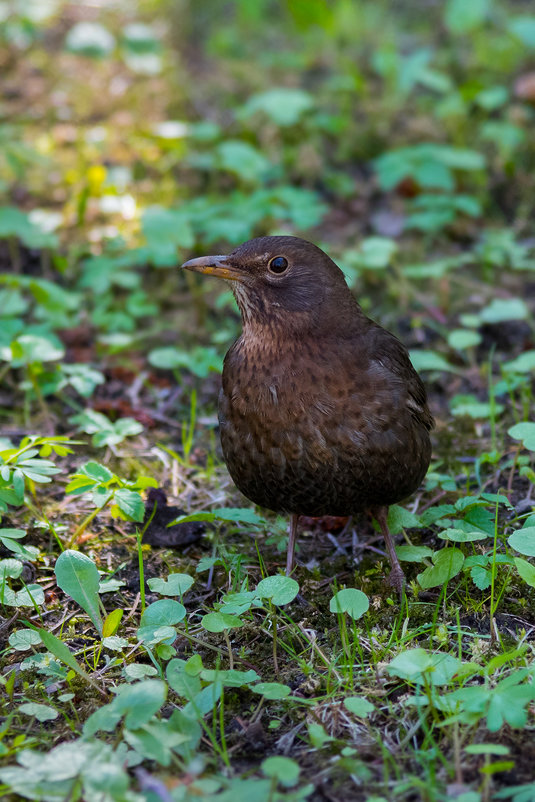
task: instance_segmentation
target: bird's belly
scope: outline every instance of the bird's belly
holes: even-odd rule
[[[393,417],[391,426],[385,426],[384,419],[374,421],[373,416],[353,414],[350,420],[309,403],[305,415],[289,403],[284,405],[284,417],[277,415],[277,406],[260,404],[258,398],[247,404],[237,402],[222,392],[220,399],[220,426],[222,449],[231,477],[241,492],[258,505],[281,512],[311,515],[349,515],[371,507],[395,503],[411,494],[418,486],[426,472],[430,457],[429,437],[425,430]]]

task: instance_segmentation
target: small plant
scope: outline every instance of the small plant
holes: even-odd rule
[[[71,495],[90,494],[95,510],[87,516],[77,528],[69,540],[72,545],[77,540],[98,513],[107,505],[111,503],[111,516],[140,523],[143,519],[145,510],[141,494],[143,490],[149,487],[157,487],[157,481],[150,477],[141,476],[131,481],[120,478],[105,466],[99,463],[91,461],[81,467],[79,471],[71,476],[66,492]]]

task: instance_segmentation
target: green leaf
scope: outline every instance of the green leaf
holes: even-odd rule
[[[147,242],[151,259],[157,267],[173,267],[178,263],[178,249],[189,250],[194,244],[194,237],[190,221],[186,213],[181,209],[166,209],[160,206],[153,206],[145,209],[142,218],[142,230]]]
[[[363,697],[357,696],[352,696],[344,698],[344,705],[348,711],[361,718],[366,718],[375,708],[375,706]]]
[[[256,113],[262,112],[273,122],[281,126],[290,126],[296,124],[305,112],[312,108],[314,101],[312,95],[300,89],[286,88],[274,88],[252,96],[241,109],[239,116],[245,119]]]
[[[300,773],[300,768],[296,761],[284,756],[272,756],[262,761],[261,768],[265,776],[275,779],[285,787],[293,787],[298,781]]]
[[[11,606],[22,607],[34,607],[43,604],[45,600],[44,596],[44,592],[41,586],[36,584],[30,584],[15,593],[15,597]],[[7,604],[9,602],[5,601],[3,602]]]
[[[526,45],[531,48],[535,48],[535,16],[518,16],[509,21],[508,26],[509,31]]]
[[[201,682],[200,677],[196,674],[190,674],[185,669],[186,665],[186,661],[178,658],[174,658],[168,662],[166,670],[166,677],[172,690],[180,696],[190,700],[200,693],[201,689]]]
[[[120,488],[115,492],[114,499],[120,510],[126,515],[128,519],[137,522],[143,521],[145,510],[143,500],[138,492],[129,490],[124,488]]]
[[[478,589],[484,590],[491,586],[492,579],[492,573],[489,567],[478,565],[474,565],[470,570],[470,577]]]
[[[256,182],[262,179],[268,172],[272,166],[268,159],[259,151],[249,143],[241,140],[225,140],[218,145],[215,151],[218,166],[222,169],[236,174],[245,181]]]
[[[234,523],[245,523],[257,525],[266,525],[266,519],[255,513],[252,509],[246,508],[221,508],[210,512],[202,512],[181,516],[171,522],[168,526],[176,524],[194,521],[205,521],[209,522],[216,521],[226,521]]]
[[[471,542],[489,537],[488,533],[481,530],[466,531],[458,528],[448,528],[438,533],[438,537],[444,540],[448,540],[452,542]]]
[[[415,562],[422,562],[427,557],[431,557],[434,551],[428,547],[420,546],[403,545],[396,547],[396,553],[400,561]]]
[[[510,754],[511,749],[507,746],[502,744],[488,743],[481,743],[477,744],[469,744],[464,747],[464,751],[469,754],[481,755],[479,754],[487,755],[505,755]]]
[[[148,679],[129,685],[120,685],[115,698],[111,704],[114,712],[125,716],[125,725],[128,729],[135,730],[146,724],[163,705],[167,697],[167,684],[159,679]]]
[[[508,429],[508,434],[514,439],[522,441],[523,444],[526,449],[535,451],[535,423],[531,422],[523,422],[513,426]]]
[[[20,629],[10,634],[9,639],[9,643],[11,647],[18,651],[25,651],[41,643],[41,639],[38,633],[32,629]]]
[[[12,360],[20,364],[29,364],[42,363],[52,361],[58,361],[64,357],[65,351],[60,342],[50,335],[48,337],[30,334],[19,335],[16,341],[12,345]]]
[[[528,556],[535,557],[535,526],[532,526],[517,530],[508,537],[508,544],[515,550],[521,554]]]
[[[389,238],[376,236],[366,238],[361,242],[359,250],[354,254],[353,261],[356,267],[366,270],[384,270],[390,265],[398,247],[396,242]]]
[[[489,11],[489,0],[461,0],[448,0],[446,6],[444,18],[446,25],[453,34],[463,34],[468,33],[481,26],[485,20]]]
[[[48,705],[32,702],[20,704],[18,711],[30,716],[35,717],[38,721],[43,722],[54,720],[59,716],[58,711]]]
[[[220,670],[204,669],[201,673],[201,678],[206,682],[213,682],[217,681],[221,682],[224,687],[241,687],[259,680],[258,674],[252,669],[247,671],[231,670]]]
[[[104,621],[102,634],[104,638],[108,638],[116,633],[119,627],[123,614],[123,609],[115,609],[109,613],[106,617]]]
[[[453,548],[445,548],[433,554],[433,565],[417,576],[417,580],[423,589],[427,589],[445,584],[460,572],[465,559],[463,554],[460,550]]]
[[[261,682],[249,687],[254,693],[258,693],[268,700],[280,700],[286,698],[291,693],[291,689],[286,685],[274,682]]]
[[[515,558],[514,561],[519,574],[522,579],[531,587],[535,587],[535,568],[532,564],[525,560],[521,558]]]
[[[186,609],[180,602],[170,599],[160,599],[148,606],[142,616],[140,622],[142,626],[150,626],[154,627],[167,626],[173,626],[183,620],[186,615]]]
[[[99,573],[93,561],[85,555],[79,552],[71,550],[65,550],[56,560],[55,573],[58,586],[68,595],[75,600],[90,617],[99,634],[102,634],[102,621],[100,613],[98,592],[99,588]]]
[[[352,588],[339,590],[330,601],[329,608],[332,613],[346,613],[356,621],[363,616],[369,608],[369,599],[362,591]]]
[[[434,654],[421,648],[415,648],[399,653],[390,663],[387,667],[389,673],[411,682],[422,684],[426,682],[438,686],[448,684],[459,671],[462,664],[460,660],[448,654]]]
[[[516,373],[525,374],[535,371],[535,350],[529,350],[521,354],[516,358],[510,361],[501,364],[501,367],[504,373]]]
[[[483,322],[493,324],[513,320],[524,320],[529,318],[529,310],[524,300],[517,298],[512,298],[508,299],[502,298],[494,298],[488,306],[481,310],[479,317]]]
[[[410,359],[415,369],[419,372],[430,370],[454,372],[458,372],[458,369],[449,364],[446,359],[435,351],[422,349],[423,350],[410,350]]]
[[[407,528],[415,528],[421,526],[419,518],[415,515],[399,505],[390,505],[388,512],[388,526],[391,534],[397,534]]]
[[[201,624],[205,630],[214,633],[219,633],[234,628],[243,626],[243,621],[237,616],[225,613],[218,612],[214,612],[205,615],[201,620]]]
[[[278,606],[283,606],[293,601],[299,591],[299,586],[297,582],[290,577],[278,575],[267,577],[260,581],[255,591],[259,597],[270,599],[272,603]]]
[[[148,580],[148,585],[151,591],[167,596],[181,596],[189,590],[194,583],[194,579],[190,575],[182,573],[170,573],[167,580],[159,578],[152,578]]]
[[[65,41],[65,45],[67,49],[77,54],[95,58],[109,55],[115,49],[115,38],[105,27],[98,23],[85,21],[76,23],[68,32]]]
[[[72,654],[67,646],[59,639],[41,627],[38,632],[42,642],[45,647],[49,651],[63,663],[73,670],[87,682],[94,687],[98,687],[84,670]]]
[[[455,329],[448,334],[447,342],[450,347],[456,350],[464,350],[468,348],[474,347],[480,344],[482,340],[481,335],[476,331],[465,329]]]

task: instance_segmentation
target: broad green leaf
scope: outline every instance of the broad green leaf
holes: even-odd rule
[[[282,756],[271,756],[262,761],[261,766],[262,771],[265,776],[275,779],[282,785],[287,788],[295,786],[298,781],[300,773],[300,768],[297,762],[290,758]]]
[[[115,38],[104,26],[95,22],[82,21],[77,23],[71,27],[67,34],[65,41],[65,45],[67,49],[78,54],[90,57],[103,57],[108,55],[115,49]]]
[[[114,495],[114,500],[122,512],[126,515],[128,519],[137,522],[143,521],[145,510],[143,500],[138,492],[129,490],[124,488],[119,488]]]
[[[528,15],[515,17],[509,21],[508,26],[509,31],[515,36],[522,41],[522,43],[531,48],[535,48],[535,16],[526,16]]]
[[[482,339],[481,335],[476,331],[465,329],[455,329],[448,334],[448,345],[456,350],[462,350],[480,345]]]
[[[521,578],[531,587],[535,587],[535,568],[532,564],[525,560],[521,558],[515,558],[514,562]]]
[[[219,633],[234,628],[243,626],[243,621],[238,617],[234,615],[218,612],[214,612],[205,615],[201,620],[201,624],[205,630],[214,633]]]
[[[201,683],[199,675],[188,673],[185,669],[186,661],[178,658],[174,658],[168,662],[166,670],[167,681],[174,692],[188,700],[193,699],[201,690]]]
[[[403,529],[420,527],[421,525],[418,517],[404,508],[398,505],[391,505],[388,511],[388,526],[391,534],[399,534]]]
[[[286,698],[291,693],[291,689],[286,685],[274,682],[262,682],[250,686],[250,688],[254,693],[258,693],[268,700],[280,700]]]
[[[194,579],[190,575],[182,573],[171,573],[166,580],[159,578],[152,578],[148,580],[148,585],[151,591],[167,596],[181,596],[189,590],[194,583]]]
[[[147,723],[152,717],[163,705],[167,696],[167,684],[159,679],[148,679],[143,681],[127,685],[120,685],[116,696],[111,704],[114,711],[125,716],[125,726],[131,730],[135,730]]]
[[[517,298],[494,298],[488,306],[481,310],[479,317],[483,322],[493,324],[513,320],[524,320],[529,318],[529,310],[524,300]]]
[[[535,350],[531,350],[523,353],[511,361],[506,362],[501,365],[502,370],[506,373],[521,373],[519,374],[529,373],[535,370]]]
[[[400,561],[415,562],[422,562],[427,557],[431,557],[433,553],[433,550],[425,546],[417,546],[404,545],[396,547],[396,553]]]
[[[221,682],[224,687],[239,687],[253,683],[260,679],[257,673],[252,669],[247,671],[231,670],[224,670],[204,669],[201,673],[201,678],[206,682],[213,682],[217,681]]]
[[[423,350],[412,350],[410,353],[410,358],[414,367],[418,372],[430,370],[454,372],[458,372],[458,369],[449,364],[446,359],[435,351],[422,349]]]
[[[186,609],[180,602],[170,599],[160,599],[148,606],[143,614],[141,618],[141,626],[151,626],[155,627],[164,626],[173,626],[183,620],[186,615]]]
[[[514,532],[508,537],[508,543],[513,549],[521,554],[528,556],[535,557],[535,526],[530,527],[525,527]]]
[[[209,522],[218,520],[236,523],[245,523],[257,525],[265,525],[265,518],[257,514],[252,510],[248,508],[222,508],[209,512],[202,512],[181,516],[171,522],[168,526],[180,523],[195,521],[207,521]]]
[[[72,597],[89,616],[99,633],[102,634],[102,621],[100,613],[98,592],[99,588],[99,573],[93,561],[82,553],[72,550],[65,550],[56,560],[55,573],[58,586],[68,595]]]
[[[487,538],[489,534],[481,530],[465,531],[464,529],[456,528],[448,528],[438,533],[438,537],[444,540],[448,540],[452,542],[470,542]]]
[[[461,0],[448,0],[445,11],[444,20],[451,32],[455,34],[463,34],[468,33],[479,27],[483,24],[490,9],[490,4],[489,0]]]
[[[454,577],[461,571],[464,561],[464,555],[460,550],[453,548],[444,548],[433,555],[433,565],[417,576],[418,582],[423,589],[427,589],[445,584]]]
[[[239,114],[240,118],[246,118],[258,112],[262,112],[276,124],[282,126],[288,126],[296,124],[304,113],[312,108],[314,101],[312,95],[300,89],[282,87],[268,90],[252,96],[241,109]]]
[[[42,722],[54,720],[59,716],[58,711],[51,707],[40,703],[30,702],[19,705],[18,712],[21,712],[27,715],[35,717],[38,721]]]
[[[36,646],[42,642],[38,632],[32,629],[20,629],[10,634],[8,641],[11,647],[18,651],[25,651],[31,649],[32,646]]]
[[[352,588],[339,590],[330,601],[329,608],[332,613],[346,613],[356,621],[363,616],[369,608],[369,599],[362,591]]]
[[[357,696],[351,696],[344,699],[344,705],[348,711],[361,718],[366,718],[375,708],[375,706],[363,697]]]
[[[258,182],[263,176],[267,174],[272,167],[271,163],[262,153],[249,143],[241,140],[225,140],[218,145],[215,151],[217,158],[217,163],[220,168],[236,174],[245,181]]]
[[[449,654],[434,654],[421,648],[415,648],[399,653],[390,663],[387,667],[388,672],[393,675],[418,684],[422,684],[426,681],[437,686],[448,684],[454,675],[460,671],[461,661]]]
[[[526,449],[535,451],[535,422],[523,422],[512,426],[508,430],[508,434],[514,439],[522,441],[523,444]]]
[[[299,586],[297,582],[290,577],[278,575],[267,577],[260,581],[255,591],[259,597],[270,599],[272,603],[278,606],[284,606],[294,600],[299,591]]]

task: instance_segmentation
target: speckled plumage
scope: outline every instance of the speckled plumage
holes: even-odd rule
[[[293,237],[262,237],[243,244],[227,257],[206,257],[185,263],[187,268],[228,278],[235,295],[243,318],[243,332],[225,357],[219,405],[222,450],[231,476],[242,493],[260,506],[295,515],[350,515],[367,509],[375,512],[385,533],[386,517],[376,512],[407,497],[418,487],[427,470],[431,453],[429,432],[433,424],[423,384],[410,363],[406,349],[398,339],[365,316],[346,285],[343,273],[325,253],[311,243]],[[269,272],[272,258],[283,256],[289,267],[282,275]]]

